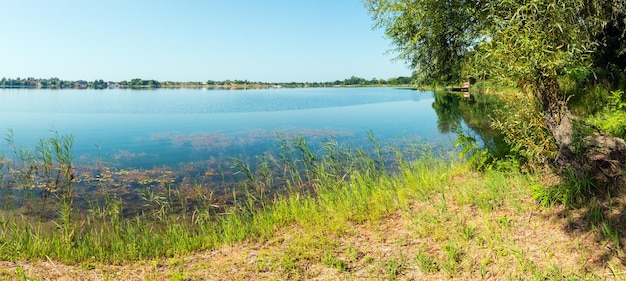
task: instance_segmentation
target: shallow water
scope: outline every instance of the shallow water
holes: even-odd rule
[[[54,220],[65,197],[72,198],[72,208],[83,215],[119,199],[125,216],[131,217],[141,214],[152,214],[166,204],[172,214],[179,214],[207,204],[221,208],[234,204],[234,196],[247,196],[251,192],[302,192],[311,188],[320,175],[345,181],[353,171],[368,167],[370,172],[392,172],[398,163],[397,153],[402,154],[402,160],[416,159],[423,153],[452,151],[456,134],[452,127],[467,129],[464,120],[455,114],[452,126],[448,117],[455,110],[434,110],[435,97],[432,92],[390,88],[307,88],[303,89],[223,90],[179,89],[139,90],[74,90],[0,89],[0,128],[15,145],[0,141],[0,200],[0,209],[11,209],[16,214]],[[52,150],[52,164],[45,164],[41,153],[52,148],[39,149],[39,140],[51,141],[68,135],[73,136],[71,169],[65,173]],[[171,201],[175,193],[180,202]],[[318,156],[307,157],[309,151]]]

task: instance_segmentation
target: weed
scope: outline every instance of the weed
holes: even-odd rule
[[[326,252],[323,257],[322,259],[322,263],[326,265],[339,270],[340,271],[345,271],[347,270],[347,266],[345,262],[335,257],[332,253]]]
[[[87,270],[92,270],[96,268],[95,264],[90,262],[84,262],[80,264],[80,267]]]
[[[287,272],[289,272],[295,270],[297,267],[296,262],[297,262],[295,258],[288,253],[285,253],[280,259],[280,263],[283,269]]]
[[[15,274],[19,280],[24,281],[30,280],[29,279],[25,273],[23,268],[21,267],[17,267],[15,270]]]
[[[476,231],[474,227],[463,224],[461,227],[461,234],[463,239],[467,241],[471,240],[472,239],[476,236]]]
[[[403,269],[403,265],[401,259],[400,260],[396,258],[391,258],[385,261],[385,272],[387,276],[388,276],[390,280],[397,280],[398,278],[401,274]]]
[[[568,207],[574,207],[579,205],[595,195],[599,188],[594,182],[588,174],[582,178],[577,177],[572,170],[566,169],[562,182],[557,185],[550,187],[543,187],[536,185],[532,187],[532,197],[542,205],[547,207],[557,204],[562,204]]]
[[[615,226],[610,223],[606,222],[602,222],[601,226],[600,227],[600,232],[602,235],[604,239],[608,239],[609,241],[613,242],[614,247],[617,249],[621,249],[620,244],[620,239],[619,232],[616,226]]]
[[[512,221],[509,219],[507,215],[504,215],[498,218],[499,225],[500,224],[504,229],[509,230],[510,230],[512,225]]]
[[[459,269],[460,263],[462,259],[463,254],[460,248],[456,244],[452,243],[448,243],[443,246],[443,250],[446,256],[446,260],[441,262],[440,267],[450,276],[454,276]]]
[[[168,260],[169,265],[177,271],[172,275],[170,279],[173,280],[178,280],[182,281],[183,280],[187,280],[186,278],[187,276],[185,270],[185,263],[184,259],[173,259],[169,261]]]
[[[440,270],[437,261],[437,259],[425,253],[421,253],[416,256],[417,265],[423,272],[430,273],[438,272]]]
[[[480,263],[479,269],[479,273],[481,277],[481,278],[485,278],[486,274],[487,274],[488,270],[487,266],[492,262],[489,258],[484,258]]]

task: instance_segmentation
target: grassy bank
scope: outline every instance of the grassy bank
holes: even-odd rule
[[[185,280],[218,279],[382,279],[386,280],[427,279],[593,280],[620,279],[624,271],[621,235],[624,231],[622,199],[590,200],[578,206],[540,206],[532,194],[545,194],[538,178],[509,171],[474,172],[467,163],[426,157],[414,162],[403,163],[398,171],[389,175],[371,166],[349,172],[349,179],[330,172],[329,166],[316,166],[316,173],[310,175],[311,188],[295,190],[263,200],[251,195],[221,213],[208,206],[175,216],[123,218],[119,214],[119,202],[113,197],[103,206],[94,206],[90,214],[79,218],[68,210],[50,224],[34,223],[21,216],[3,215],[0,239],[1,271],[0,278],[30,280],[67,278],[125,280],[160,279]]]

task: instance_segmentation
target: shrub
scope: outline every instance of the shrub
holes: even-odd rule
[[[557,149],[554,140],[546,127],[537,104],[532,99],[523,93],[512,93],[503,97],[506,101],[502,108],[495,110],[495,115],[492,126],[503,133],[505,142],[510,145],[512,155],[519,160],[521,165],[530,171],[540,171],[542,167],[546,164],[546,159],[554,159]]]

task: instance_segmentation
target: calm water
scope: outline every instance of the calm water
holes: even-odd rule
[[[74,157],[78,162],[91,163],[98,160],[120,167],[150,168],[156,166],[174,166],[185,162],[201,161],[210,157],[261,153],[276,146],[276,132],[301,135],[313,139],[325,139],[332,137],[355,146],[365,144],[369,130],[382,142],[413,140],[431,144],[436,147],[449,148],[455,135],[451,133],[441,133],[437,126],[437,116],[432,106],[434,100],[432,92],[390,88],[308,88],[304,89],[274,89],[233,91],[185,89],[131,90],[0,90],[0,135],[12,129],[15,142],[21,146],[35,146],[40,137],[52,137],[51,131],[75,136]],[[8,146],[2,141],[0,150],[7,154]]]

